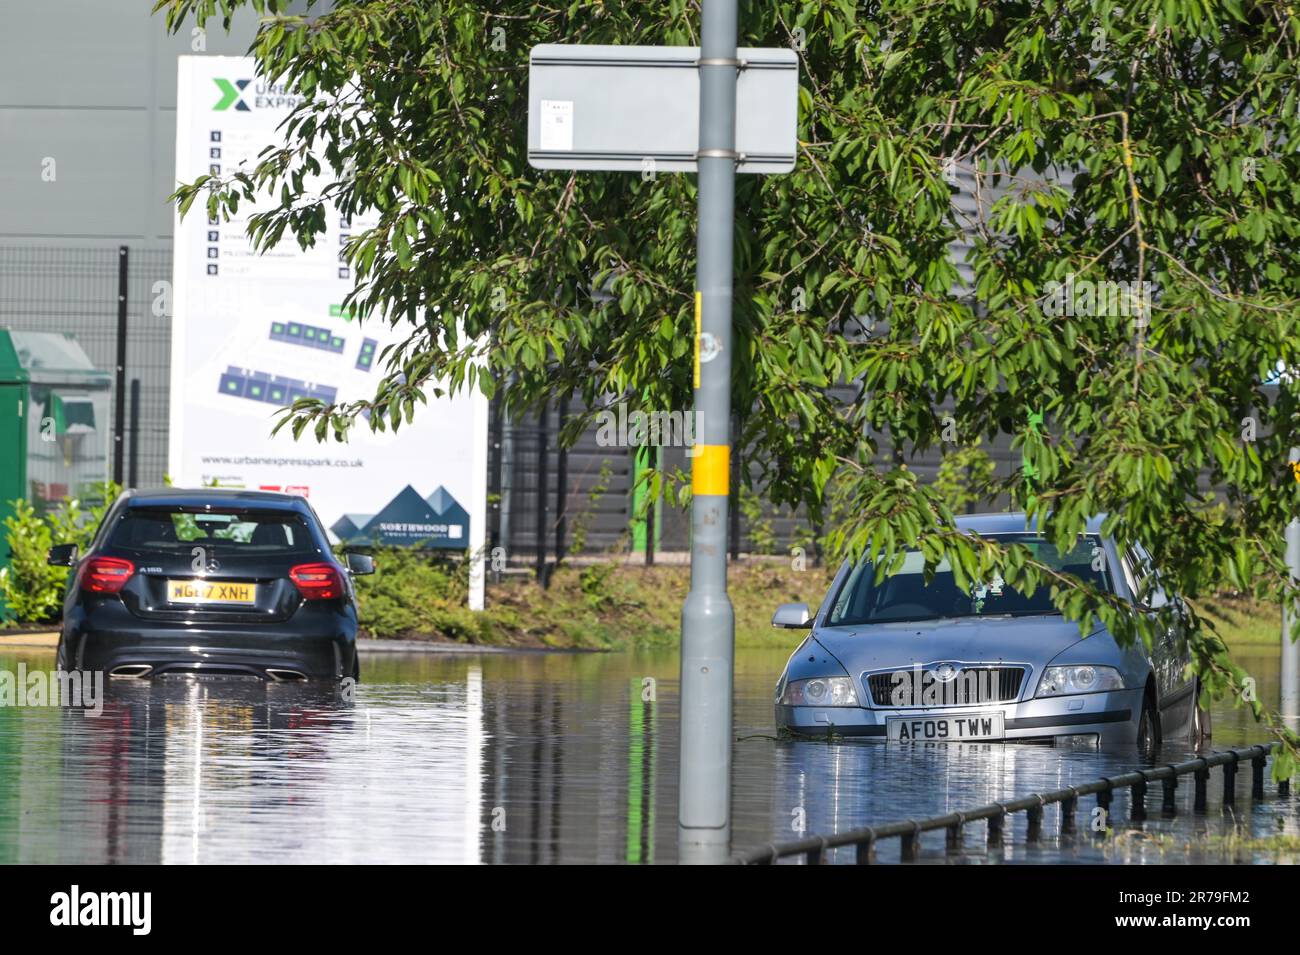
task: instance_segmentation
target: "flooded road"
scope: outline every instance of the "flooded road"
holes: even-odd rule
[[[77,709],[0,707],[0,863],[488,862],[493,863],[672,863],[676,858],[677,664],[675,652],[654,654],[375,654],[364,658],[363,681],[350,702],[327,688],[238,682],[111,681],[103,715],[90,719]],[[738,655],[732,845],[738,850],[799,837],[798,823],[817,834],[948,812],[1124,772],[1137,765],[1136,753],[1068,752],[1039,746],[988,744],[901,746],[874,740],[830,744],[774,740],[772,690],[787,652],[745,651]],[[1042,843],[1025,848],[1022,816],[994,856],[985,851],[983,825],[969,826],[962,861],[1114,862],[1271,861],[1276,851],[1244,840],[1300,834],[1300,796],[1278,802],[1271,781],[1266,802],[1252,807],[1248,771],[1238,775],[1238,805],[1226,813],[1219,804],[1220,773],[1211,778],[1209,812],[1192,814],[1190,780],[1179,787],[1179,816],[1160,818],[1158,788],[1148,798],[1149,820],[1130,826],[1127,795],[1116,796],[1112,837],[1057,839],[1055,809],[1044,812]],[[1216,749],[1264,740],[1244,710],[1221,708],[1214,715]],[[1262,698],[1277,702],[1275,654],[1240,659],[1258,679]],[[0,650],[0,669],[52,669],[52,653]],[[924,840],[921,861],[944,861],[943,838],[938,833]],[[1186,759],[1187,750],[1166,746],[1159,763]],[[880,862],[897,861],[895,843],[881,845]],[[1093,801],[1080,804],[1079,829],[1085,831]]]

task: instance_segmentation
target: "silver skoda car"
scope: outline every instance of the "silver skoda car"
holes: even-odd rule
[[[805,604],[783,604],[773,617],[773,626],[812,631],[790,658],[776,688],[776,726],[795,735],[873,737],[896,742],[1015,741],[1085,748],[1137,747],[1149,753],[1164,739],[1208,737],[1208,715],[1198,704],[1199,686],[1185,675],[1188,656],[1185,635],[1180,628],[1157,637],[1150,653],[1139,644],[1123,650],[1101,625],[1086,637],[1054,608],[1045,588],[1028,597],[996,581],[968,590],[959,588],[945,562],[927,585],[920,551],[908,553],[900,572],[876,584],[872,564],[843,565],[814,617]],[[1104,587],[1137,605],[1137,593],[1148,592],[1146,611],[1180,599],[1164,590],[1147,554],[1140,546],[1122,553],[1100,533],[1101,517],[1088,522],[1087,533],[1069,553],[1062,553],[1027,526],[1024,514],[990,514],[958,519],[962,531],[1026,545],[1046,564]]]

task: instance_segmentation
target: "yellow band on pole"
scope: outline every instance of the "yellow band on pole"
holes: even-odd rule
[[[700,358],[702,323],[702,295],[701,291],[695,291],[695,307],[694,311],[695,319],[694,354],[694,373],[693,384],[695,389],[700,389],[700,367],[701,363]]]
[[[695,445],[692,469],[692,490],[695,495],[727,496],[729,492],[730,454],[730,447],[726,445]]]

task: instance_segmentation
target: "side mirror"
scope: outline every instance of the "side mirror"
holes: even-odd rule
[[[805,629],[811,626],[812,618],[807,604],[801,603],[781,604],[772,617],[772,626],[776,628],[797,629]]]
[[[74,544],[61,544],[53,547],[48,551],[47,564],[53,566],[71,567],[76,565],[78,558],[78,546]]]
[[[375,570],[375,564],[372,556],[349,552],[344,555],[347,568],[350,574],[354,576],[374,574]]]

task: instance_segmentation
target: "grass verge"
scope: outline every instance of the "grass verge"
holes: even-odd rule
[[[445,640],[482,645],[607,650],[671,647],[678,643],[681,607],[689,586],[689,568],[683,565],[628,566],[616,560],[580,566],[563,566],[554,572],[548,588],[543,589],[532,575],[488,584],[486,611],[477,614],[467,610],[464,570],[448,565],[439,566],[399,551],[382,554],[380,573],[358,581],[363,630],[374,637],[420,640]],[[728,587],[736,618],[737,648],[793,648],[795,634],[770,627],[771,614],[780,603],[801,602],[817,607],[833,579],[833,568],[812,567],[796,572],[786,559],[749,558],[729,566]],[[1197,602],[1199,610],[1211,619],[1231,648],[1275,646],[1279,639],[1279,607],[1228,593]]]
[[[679,638],[680,613],[689,585],[689,568],[681,565],[634,566],[611,562],[557,569],[545,590],[532,578],[511,578],[488,586],[486,610],[476,614],[465,609],[463,589],[443,571],[417,564],[408,566],[388,556],[376,577],[358,581],[362,626],[369,635],[383,638],[442,640],[491,645],[606,650],[676,646]],[[790,631],[772,629],[770,619],[779,603],[804,602],[815,608],[824,595],[834,572],[823,567],[792,571],[788,561],[755,559],[732,564],[727,584],[736,616],[737,647],[791,648],[798,642]]]

